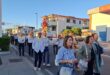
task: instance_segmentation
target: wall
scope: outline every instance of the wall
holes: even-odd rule
[[[107,25],[107,27],[110,27],[110,15],[108,14],[100,13],[96,13],[98,14],[93,14],[92,17],[92,23],[91,28],[92,30],[96,30],[96,26],[105,25]]]
[[[92,26],[91,24],[91,29],[95,31],[98,33],[102,31],[105,31],[106,32],[106,36],[104,37],[106,37],[106,41],[110,41],[110,33],[109,35],[110,31],[110,15],[109,14],[99,13],[95,13],[97,14],[92,14],[92,20],[91,18],[92,24],[91,22]],[[105,28],[104,26],[105,24]],[[98,31],[96,31],[96,30],[97,30]]]

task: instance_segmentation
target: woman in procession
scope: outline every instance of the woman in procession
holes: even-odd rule
[[[38,37],[34,38],[34,40],[32,44],[32,48],[34,49],[35,55],[34,68],[34,70],[41,70],[41,66],[43,53],[45,48],[44,40],[42,38],[42,33],[40,31],[38,34]],[[38,64],[37,65],[37,63],[38,63]]]
[[[100,74],[101,72],[101,68],[103,64],[103,61],[101,55],[102,54],[104,53],[103,49],[99,43],[98,40],[98,34],[97,33],[93,33],[92,36],[93,40],[94,40],[93,44],[95,51],[95,60],[96,58],[95,62],[94,73],[94,75],[102,75]]]
[[[19,56],[24,56],[24,51],[25,41],[26,39],[23,33],[19,33],[18,36],[18,44],[19,52]]]
[[[70,36],[66,36],[64,39],[63,45],[59,50],[56,56],[55,60],[55,64],[61,66],[60,73],[60,75],[76,75],[75,72],[74,68],[75,66],[74,65],[78,62],[76,58],[75,57],[73,48],[72,50],[73,38]]]
[[[79,62],[80,67],[84,65],[83,64],[87,63],[87,67],[85,67],[85,66],[80,69],[83,69],[84,73],[83,75],[93,75],[93,69],[95,62],[94,64],[95,60],[95,51],[93,47],[93,41],[92,36],[87,36],[85,42],[85,44],[81,47],[82,48],[78,50],[78,54]],[[81,64],[80,64],[80,60],[84,60],[86,62]]]
[[[32,45],[34,39],[34,35],[32,31],[30,32],[29,33],[27,37],[27,39],[28,51],[29,56],[33,56],[33,52]]]

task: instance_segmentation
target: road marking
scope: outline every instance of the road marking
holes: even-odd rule
[[[37,71],[35,71],[34,68],[33,64],[26,58],[24,56],[24,59],[35,72],[36,73],[36,75],[44,75],[42,72],[42,70],[40,71],[35,70]]]
[[[52,72],[47,69],[45,69],[46,73],[47,71],[49,75],[54,75]]]
[[[24,60],[28,63],[31,68],[32,66],[33,71],[34,69],[33,70],[34,67],[31,61],[28,60],[27,57],[23,57]],[[36,74],[39,75],[44,75],[42,71],[43,70],[39,71],[35,71]],[[43,69],[50,75],[54,75],[52,72],[47,69]],[[18,50],[18,48],[16,46],[12,45],[10,46],[15,49],[17,52]],[[29,53],[24,53],[27,55]]]

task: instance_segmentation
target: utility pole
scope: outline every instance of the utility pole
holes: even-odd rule
[[[0,37],[2,37],[2,0],[0,0]]]
[[[36,17],[36,26],[35,26],[37,30],[38,28],[38,13],[35,13]]]

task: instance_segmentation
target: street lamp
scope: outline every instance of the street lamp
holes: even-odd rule
[[[2,37],[2,0],[0,0],[0,37]]]
[[[37,30],[38,26],[38,13],[35,13],[36,17],[36,26],[35,26]]]

